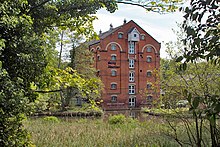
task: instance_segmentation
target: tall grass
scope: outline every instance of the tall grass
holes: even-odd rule
[[[111,124],[106,121],[99,119],[94,120],[90,119],[80,119],[62,120],[58,122],[50,121],[45,121],[45,119],[38,118],[40,119],[30,119],[25,122],[25,126],[31,134],[33,143],[38,147],[135,147],[168,146],[166,147],[178,146],[178,144],[172,139],[162,133],[165,128],[163,125],[163,121],[158,119],[153,119],[146,122],[141,123],[137,121],[131,119],[127,119],[125,123],[121,124]]]

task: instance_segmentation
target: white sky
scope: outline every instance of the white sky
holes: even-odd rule
[[[118,5],[118,10],[114,13],[110,13],[104,9],[99,10],[96,15],[99,19],[94,21],[94,28],[97,33],[99,33],[100,28],[103,32],[110,30],[109,29],[111,22],[114,28],[115,27],[122,25],[125,18],[128,21],[132,20],[134,21],[147,32],[158,41],[161,43],[161,57],[164,58],[167,56],[165,52],[165,48],[164,44],[167,42],[171,41],[176,40],[176,36],[171,29],[178,30],[177,23],[181,23],[183,20],[182,13],[178,12],[171,13],[167,14],[162,14],[150,12],[146,12],[143,8],[136,6],[121,4]]]

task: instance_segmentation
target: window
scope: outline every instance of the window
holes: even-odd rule
[[[77,106],[81,106],[82,104],[82,99],[78,97],[76,99],[76,104]]]
[[[153,99],[154,98],[150,95],[147,96],[147,101],[152,101]]]
[[[152,52],[152,47],[150,46],[147,47],[147,52]]]
[[[117,96],[116,95],[112,95],[111,98],[111,102],[117,102]]]
[[[147,71],[147,77],[151,77],[152,76],[152,72],[151,71]]]
[[[111,72],[111,76],[116,76],[116,72],[117,74],[116,70],[112,70]]]
[[[147,84],[147,89],[151,89],[152,88],[152,84],[150,83]]]
[[[147,56],[147,62],[152,62],[152,57],[151,56]]]
[[[131,42],[133,41],[129,42],[129,54],[134,54],[135,52],[135,42]]]
[[[118,33],[118,37],[119,39],[123,38],[123,33],[121,32]]]
[[[111,60],[114,61],[116,60],[116,55],[111,55]]]
[[[134,37],[137,37],[137,34],[134,34]]]
[[[135,75],[133,71],[129,73],[129,82],[134,82],[134,77]]]
[[[111,46],[111,50],[116,50],[116,44],[112,43]]]
[[[100,55],[98,55],[97,58],[98,61],[102,60],[101,59]]]
[[[145,40],[145,35],[143,35],[145,34],[141,35],[141,40]]]
[[[100,76],[100,70],[97,71],[97,76]]]
[[[116,83],[112,83],[111,85],[111,89],[117,89],[117,84]]]
[[[134,68],[134,62],[135,64],[134,60],[135,59],[129,59],[129,68]]]
[[[129,94],[135,94],[135,85],[129,85]]]

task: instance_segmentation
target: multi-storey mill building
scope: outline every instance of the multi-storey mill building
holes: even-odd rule
[[[118,109],[139,108],[145,106],[152,106],[152,101],[159,98],[159,94],[160,90],[158,73],[160,66],[160,50],[161,44],[150,35],[137,24],[132,20],[128,22],[124,21],[124,24],[115,28],[111,24],[109,31],[102,33],[101,31],[99,35],[100,40],[94,40],[89,43],[89,49],[94,53],[95,65],[94,65],[97,70],[97,74],[101,79],[104,84],[104,89],[101,97],[103,101],[102,105],[104,110],[114,109]]]

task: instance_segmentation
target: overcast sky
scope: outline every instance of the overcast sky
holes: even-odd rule
[[[141,8],[141,7],[122,4],[119,4],[119,9],[114,13],[110,13],[104,9],[99,10],[97,14],[98,20],[94,20],[94,28],[97,33],[98,33],[100,29],[104,32],[109,30],[110,25],[112,22],[113,27],[116,27],[123,24],[123,20],[126,19],[128,23],[128,21],[132,20],[134,21],[158,41],[161,42],[162,47],[161,48],[161,57],[165,58],[166,56],[164,43],[171,41],[176,40],[176,36],[173,32],[172,29],[176,30],[178,29],[177,24],[183,22],[183,17],[182,19],[183,14],[179,12],[172,13],[166,14],[161,14],[150,12],[146,12],[145,9]]]

